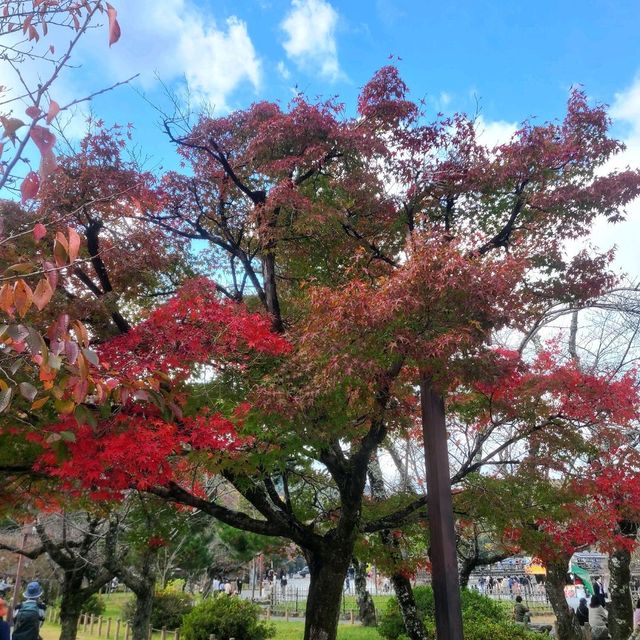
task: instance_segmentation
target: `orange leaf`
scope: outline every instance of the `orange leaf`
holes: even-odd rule
[[[68,249],[68,245],[66,239],[60,232],[58,232],[54,241],[53,253],[55,261],[57,267],[62,267],[67,263]],[[58,237],[62,235],[62,239]]]
[[[107,9],[109,25],[109,46],[111,46],[118,41],[121,35],[121,30],[119,24],[117,20],[117,12],[115,8],[107,2]]]
[[[40,184],[40,181],[38,176],[35,172],[31,171],[27,175],[22,182],[20,187],[22,199],[22,203],[25,203],[27,200],[35,198],[38,192]]]
[[[48,398],[50,397],[46,396],[39,399],[32,403],[31,408],[31,410],[36,410],[42,408],[46,402],[50,399]]]
[[[14,305],[14,299],[13,288],[10,284],[6,283],[0,288],[0,308],[7,313],[11,313]]]
[[[33,293],[30,287],[23,279],[19,279],[15,284],[14,289],[14,299],[16,308],[20,316],[24,317],[33,303]]]
[[[68,235],[69,239],[68,244],[69,264],[73,263],[77,258],[81,242],[81,239],[79,235],[73,228],[69,227],[68,230]]]
[[[79,344],[84,347],[88,347],[89,343],[89,336],[86,327],[79,321],[75,321],[72,325],[76,334]]]
[[[33,294],[33,301],[38,309],[41,311],[50,301],[54,293],[49,282],[45,277],[39,281]]]
[[[50,103],[46,119],[47,124],[50,124],[59,112],[60,110],[60,106],[56,101],[52,100]]]
[[[20,128],[26,123],[17,118],[8,118],[0,115],[0,121],[3,125],[4,129],[2,136],[8,138],[15,144],[17,138],[16,131]]]

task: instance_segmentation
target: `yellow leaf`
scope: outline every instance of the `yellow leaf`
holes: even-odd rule
[[[48,402],[49,398],[49,396],[45,396],[33,402],[31,406],[31,410],[37,410],[41,408]]]

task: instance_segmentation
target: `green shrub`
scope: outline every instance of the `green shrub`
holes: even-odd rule
[[[181,633],[182,640],[208,640],[210,635],[214,634],[219,640],[227,640],[232,637],[238,640],[265,640],[275,635],[275,628],[271,625],[258,621],[260,610],[259,606],[240,598],[221,594],[215,597],[207,599],[193,608],[191,612],[184,617]]]
[[[106,609],[106,605],[104,600],[98,593],[94,593],[84,602],[81,609],[81,613],[86,614],[98,616],[102,615]]]
[[[150,623],[153,628],[160,629],[163,627],[172,630],[179,628],[182,624],[184,616],[192,610],[193,604],[190,596],[181,592],[170,590],[163,590],[155,593],[153,601]],[[136,599],[132,598],[126,602],[123,608],[123,616],[127,621],[131,622],[135,614],[136,604]]]
[[[522,626],[514,624],[511,619],[512,607],[511,603],[504,603],[493,600],[475,591],[463,590],[461,594],[461,599],[465,640],[518,640],[539,637],[525,630]],[[390,598],[385,610],[380,618],[378,630],[381,636],[387,640],[401,640],[406,632],[396,597]],[[435,634],[435,608],[432,588],[419,586],[414,589],[414,595],[417,609],[423,620],[430,637]]]

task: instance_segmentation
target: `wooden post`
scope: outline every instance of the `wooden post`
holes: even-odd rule
[[[112,619],[110,616],[107,620],[106,633],[106,637],[109,638],[111,634]]]
[[[179,640],[180,636],[180,632],[179,629],[176,629],[174,632],[174,640]]]
[[[153,629],[150,623],[148,630],[148,640],[151,640],[152,638],[153,633]]]
[[[120,633],[121,621],[119,617],[116,621],[115,640],[119,640]]]
[[[425,377],[420,380],[421,412],[425,455],[428,496],[428,514],[431,546],[429,554],[432,565],[432,582],[435,602],[436,636],[443,640],[463,640],[463,634],[459,583],[449,465],[448,438],[446,426],[444,396],[433,388],[430,380]]]
[[[93,614],[91,614],[90,619],[90,635],[93,635],[94,633],[95,619],[95,615]]]
[[[161,632],[161,640],[166,640],[167,630],[166,626],[163,626]]]
[[[98,620],[98,637],[100,637],[102,636],[103,618],[101,615]]]
[[[267,620],[270,620],[271,616],[271,606],[270,604],[267,608]]]
[[[89,616],[86,612],[84,615],[83,622],[83,632],[87,633],[87,629],[89,621]]]
[[[125,640],[129,640],[130,634],[130,624],[127,622],[125,626]]]
[[[352,610],[350,610],[350,624],[353,625],[355,624],[355,620],[354,611]]]

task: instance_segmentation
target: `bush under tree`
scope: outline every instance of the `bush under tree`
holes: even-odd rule
[[[464,589],[461,594],[465,640],[523,640],[540,636],[526,630],[523,626],[515,624],[511,618],[511,605],[497,602],[476,592]],[[379,621],[378,631],[384,640],[404,640],[408,639],[397,600],[394,596],[388,602],[386,608]],[[419,614],[424,621],[425,627],[430,637],[435,637],[435,608],[433,590],[425,585],[414,588],[414,595]]]
[[[208,640],[212,634],[219,640],[227,640],[231,638],[238,640],[265,640],[275,635],[275,628],[270,624],[259,621],[260,607],[251,602],[224,595],[220,595],[206,600],[194,607],[192,611],[185,616],[181,630],[181,637],[185,640]]]

